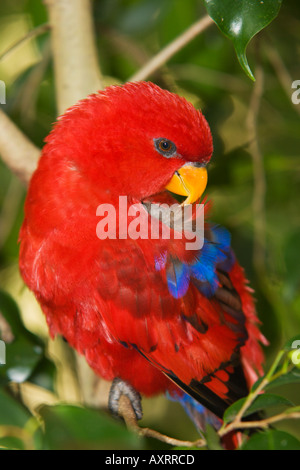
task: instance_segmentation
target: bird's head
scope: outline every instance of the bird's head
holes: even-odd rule
[[[119,86],[112,86],[83,100],[71,108],[61,117],[47,140],[45,151],[48,160],[63,161],[71,171],[79,172],[103,193],[114,195],[126,195],[135,200],[143,201],[167,190],[184,197],[184,203],[192,203],[199,199],[205,188],[207,180],[206,166],[212,154],[212,139],[210,129],[203,115],[184,99],[149,82],[137,82]]]

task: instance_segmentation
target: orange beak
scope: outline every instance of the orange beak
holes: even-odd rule
[[[205,167],[197,167],[191,163],[183,166],[177,171],[174,174],[172,178],[168,184],[167,183],[166,189],[178,195],[185,196],[187,197],[183,203],[183,205],[191,204],[195,202],[200,198],[204,191],[206,187],[207,183],[207,171]]]

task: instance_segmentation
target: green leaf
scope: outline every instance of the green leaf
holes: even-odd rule
[[[25,450],[25,446],[22,440],[18,438],[14,437],[3,437],[5,438],[0,438],[0,449],[3,450]]]
[[[300,405],[299,405],[297,406],[296,406],[289,408],[286,410],[285,409],[285,414],[298,413],[300,412]]]
[[[45,406],[40,409],[40,414],[44,421],[45,429],[43,448],[52,450],[89,449],[137,449],[141,447],[141,440],[134,434],[130,432],[120,423],[105,414],[91,409],[83,408],[71,405],[58,405],[56,406]]]
[[[208,13],[215,22],[221,31],[233,42],[239,62],[246,73],[253,81],[255,79],[249,66],[246,56],[246,49],[251,38],[268,25],[277,15],[283,0],[204,0],[205,5]]]
[[[18,427],[23,428],[28,421],[31,416],[29,412],[22,405],[0,388],[0,425],[7,426],[14,426]]]
[[[220,438],[218,435],[216,430],[212,426],[207,423],[206,425],[206,429],[205,436],[207,444],[207,448],[210,450],[224,450],[220,443]]]
[[[266,389],[269,389],[284,385],[300,383],[300,371],[296,369],[294,369],[289,372],[275,379],[269,383],[266,387]]]
[[[26,329],[22,323],[18,306],[15,302],[6,292],[0,291],[0,312],[8,323],[14,338],[11,342],[5,345],[6,353],[6,364],[0,366],[0,383],[4,384],[10,381],[21,383],[29,379],[29,378],[43,357],[43,344],[41,340]]]
[[[41,340],[35,335],[26,329],[22,321],[20,312],[19,308],[17,304],[14,300],[6,291],[0,290],[0,311],[11,328],[12,332],[15,337],[21,337],[32,343],[42,346],[43,344]],[[1,330],[0,332],[0,338],[1,336]]]
[[[20,314],[19,309],[16,303],[9,294],[1,290],[0,291],[0,309],[1,313],[4,317],[8,323],[11,329],[14,336],[21,335],[25,333],[29,333],[25,329],[20,318]]]
[[[266,377],[264,376],[260,377],[259,377],[256,382],[252,385],[251,390],[251,392],[254,392],[258,387],[264,379]]]
[[[244,416],[248,416],[258,411],[263,410],[269,407],[277,406],[281,405],[286,406],[293,406],[292,402],[286,398],[278,395],[266,393],[260,395],[256,398],[252,404],[245,413]]]
[[[266,394],[259,395],[245,412],[243,416],[245,417],[264,409],[268,408],[268,407],[281,405],[288,406],[293,406],[293,404],[287,399],[278,395],[272,394],[268,394],[264,393]],[[226,410],[223,418],[225,423],[231,422],[236,416],[244,404],[246,399],[244,398],[239,400],[234,403]]]
[[[0,448],[11,449],[21,449],[26,448],[26,444],[23,440],[25,435],[20,431],[26,431],[25,436],[28,435],[29,440],[31,437],[33,442],[38,442],[41,436],[40,424],[31,414],[26,407],[15,398],[0,388],[0,426],[8,427],[6,430],[7,434],[0,439]],[[12,427],[14,431],[10,431],[10,427]],[[13,436],[9,433],[12,432]]]
[[[1,373],[2,369],[9,381],[17,383],[22,383],[29,379],[29,378],[40,361],[42,357],[42,349],[39,345],[35,345],[29,342],[22,338],[17,340],[12,343],[7,345],[6,360],[6,365],[1,367]]]
[[[247,442],[241,447],[241,450],[300,450],[300,442],[296,438],[289,434],[283,431],[273,430],[269,430],[265,432],[260,432],[255,434],[251,436]]]
[[[48,390],[55,393],[55,387],[56,369],[54,364],[50,360],[45,357],[43,357],[36,367],[33,372],[30,376],[30,382],[40,387]]]
[[[224,423],[226,424],[232,421],[236,416],[242,407],[246,399],[245,398],[241,398],[243,399],[238,400],[226,409],[223,418]]]

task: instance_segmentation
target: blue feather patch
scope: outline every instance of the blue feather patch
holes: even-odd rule
[[[214,415],[210,412],[201,404],[186,393],[182,392],[177,393],[173,390],[172,393],[167,392],[166,395],[169,400],[179,402],[183,407],[186,413],[193,422],[199,431],[205,431],[207,423],[214,427],[215,429],[219,429],[221,424],[220,420]]]
[[[190,278],[189,265],[182,263],[177,259],[175,260],[173,259],[172,263],[168,263],[167,270],[167,280],[169,291],[172,295],[172,296],[176,298],[180,298],[184,296],[188,290]]]
[[[167,283],[169,291],[173,297],[178,298],[183,297],[186,293],[192,280],[201,293],[208,297],[213,296],[219,285],[217,270],[218,269],[228,272],[234,264],[235,259],[230,246],[231,238],[229,232],[222,227],[214,225],[209,227],[206,231],[206,236],[202,249],[197,252],[193,262],[189,263],[185,263],[176,258],[171,256],[167,257],[165,252],[160,258],[155,260],[155,266],[158,271],[166,268]]]

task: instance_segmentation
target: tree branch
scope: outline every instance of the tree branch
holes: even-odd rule
[[[204,439],[200,439],[196,441],[185,441],[176,439],[160,433],[159,432],[149,428],[141,428],[138,424],[132,405],[128,397],[124,395],[121,395],[119,403],[119,414],[123,418],[128,429],[136,433],[142,437],[148,437],[153,438],[173,446],[188,447],[203,447],[206,443]]]
[[[26,42],[33,38],[45,33],[45,32],[49,31],[50,27],[51,26],[47,23],[41,25],[30,31],[24,36],[20,39],[14,43],[6,50],[0,55],[0,62],[8,57],[13,53],[21,46]]]
[[[15,174],[26,184],[28,183],[34,170],[35,170],[40,155],[40,151],[17,127],[4,112],[0,111],[0,153],[3,160],[12,171]]]
[[[296,419],[300,419],[300,412],[288,413],[283,412],[281,413],[261,420],[255,421],[242,421],[238,423],[231,423],[231,425],[226,427],[221,431],[221,429],[218,433],[219,436],[222,437],[230,432],[234,430],[259,428],[264,429],[268,428],[271,425],[284,420]]]
[[[97,91],[102,88],[101,75],[98,60],[98,56],[95,43],[91,4],[91,0],[45,0],[48,10],[49,17],[52,30],[52,47],[54,59],[58,111],[60,115],[69,107],[89,94]]]
[[[207,445],[205,439],[199,439],[195,441],[182,441],[160,433],[150,428],[141,428],[138,423],[130,401],[125,395],[121,395],[119,403],[119,413],[123,418],[128,429],[142,437],[150,437],[156,439],[173,446],[194,447],[200,448]],[[232,422],[222,427],[217,433],[221,438],[231,432],[235,431],[260,428],[261,429],[266,429],[273,424],[284,420],[295,419],[300,419],[300,412],[294,411],[292,412],[284,412],[261,420],[253,421],[242,421],[242,413],[239,413]],[[264,386],[260,386],[253,395],[257,396],[263,387]],[[245,411],[253,400],[248,399],[248,406],[242,407]],[[269,382],[265,379],[264,385]]]
[[[174,55],[196,37],[211,25],[214,21],[207,15],[206,15],[188,28],[186,31],[179,36],[173,41],[164,48],[147,63],[136,73],[128,81],[139,81],[144,80],[154,73],[154,72],[164,64]]]

